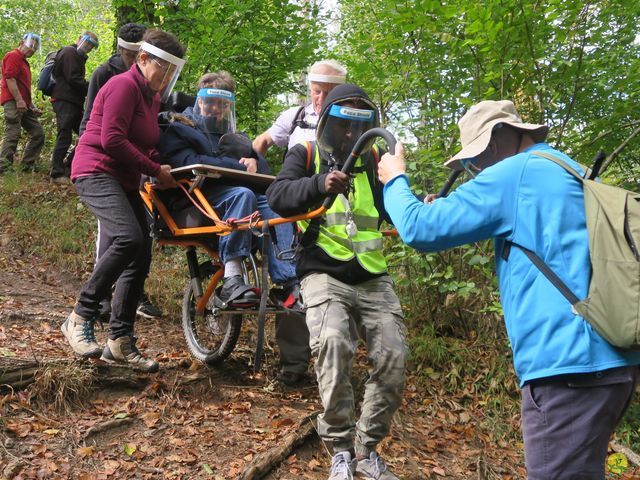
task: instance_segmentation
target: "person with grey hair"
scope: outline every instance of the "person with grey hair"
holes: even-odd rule
[[[315,129],[323,102],[327,95],[335,86],[345,83],[347,74],[346,67],[333,60],[322,60],[313,64],[310,68],[307,76],[308,88],[308,95],[310,99],[310,103],[302,107],[293,107],[288,109],[281,114],[269,129],[257,137],[253,143],[253,147],[258,153],[265,155],[268,149],[274,145],[290,148],[294,145],[303,141],[315,141]]]
[[[402,146],[398,144],[395,155],[385,154],[379,164],[379,178],[384,185],[384,204],[403,241],[420,251],[435,251],[492,238],[494,242],[496,267],[506,328],[512,349],[515,371],[519,378],[522,398],[521,410],[525,460],[529,480],[574,479],[604,479],[608,440],[631,401],[637,380],[640,352],[616,348],[605,340],[572,306],[554,282],[531,262],[531,254],[541,257],[550,270],[580,298],[586,297],[592,272],[583,187],[560,163],[582,175],[585,169],[571,158],[546,143],[547,125],[524,123],[510,100],[480,102],[469,109],[459,122],[462,150],[445,163],[455,170],[466,170],[472,178],[449,195],[426,204],[416,199],[409,188]]]
[[[346,82],[347,71],[344,66],[333,60],[321,60],[311,66],[307,75],[309,103],[301,107],[293,107],[283,112],[269,129],[257,137],[253,142],[253,149],[263,156],[272,145],[290,148],[303,141],[316,141],[316,126],[323,103],[328,93],[335,87]],[[309,340],[309,333],[305,323],[301,321],[294,315],[276,318],[276,338],[280,352],[281,371],[278,376],[279,381],[288,386],[294,386],[302,380],[307,369],[310,357]]]

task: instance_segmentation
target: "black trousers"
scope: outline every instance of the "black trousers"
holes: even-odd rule
[[[52,156],[52,166],[50,174],[52,178],[63,176],[69,176],[71,159],[66,159],[69,148],[72,144],[73,132],[78,133],[83,114],[83,106],[62,100],[56,100],[53,104],[53,108],[56,115],[57,131],[56,142]]]
[[[591,373],[566,375],[530,381],[522,388],[522,416],[525,458],[529,480],[604,480],[608,441],[631,401],[638,375],[638,366],[612,368]]]
[[[114,339],[127,335],[132,335],[137,306],[144,288],[144,283],[150,267],[152,244],[143,203],[138,191],[126,192],[118,181],[105,173],[79,178],[76,182],[76,188],[81,199],[95,215],[100,223],[100,228],[112,241],[95,265],[92,275],[82,288],[74,311],[84,318],[95,318],[99,311],[99,303],[109,295],[114,284],[115,288],[112,301],[112,310],[109,325],[109,338]]]

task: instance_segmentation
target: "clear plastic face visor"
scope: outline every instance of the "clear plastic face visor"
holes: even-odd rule
[[[41,47],[41,37],[34,33],[28,33],[23,36],[22,42],[24,46],[28,48],[34,52],[39,52]]]
[[[155,46],[143,41],[139,48],[139,52],[145,52],[150,55],[149,61],[153,62],[158,70],[159,77],[153,81],[158,81],[159,89],[158,91],[161,97],[161,102],[166,104],[178,78],[186,60],[177,57]]]
[[[336,105],[332,105],[329,110],[326,119],[320,127],[317,133],[318,139],[318,144],[321,150],[329,154],[334,161],[339,164],[344,164],[356,143],[363,133],[376,126],[376,111],[367,109],[360,109],[346,106]]]
[[[81,51],[87,54],[93,49],[98,47],[99,43],[88,35],[82,35],[77,45],[77,50]]]
[[[234,93],[226,90],[211,88],[203,88],[198,91],[197,99],[194,108],[194,118],[199,128],[208,133],[218,134],[235,133],[236,129],[235,100]]]

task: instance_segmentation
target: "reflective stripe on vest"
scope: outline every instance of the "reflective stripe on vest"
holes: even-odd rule
[[[356,174],[352,181],[353,189],[350,195],[351,202],[343,195],[338,195],[332,206],[325,214],[325,221],[321,224],[316,244],[332,258],[342,261],[348,261],[356,257],[361,266],[370,273],[384,273],[387,269],[386,261],[382,252],[383,237],[378,228],[379,214],[375,206],[373,194],[366,170]],[[357,233],[351,237],[347,234],[346,227],[349,217],[356,223]],[[319,151],[316,145],[315,152],[315,172],[320,173],[320,158]],[[306,231],[309,221],[298,221],[301,231]],[[355,166],[362,166],[362,161],[359,157]]]

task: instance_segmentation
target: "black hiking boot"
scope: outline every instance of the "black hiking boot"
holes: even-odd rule
[[[245,283],[243,279],[240,275],[236,275],[224,279],[224,284],[219,290],[216,296],[215,301],[216,306],[221,308],[234,307],[245,308],[254,306],[259,303],[259,298],[253,288]]]

